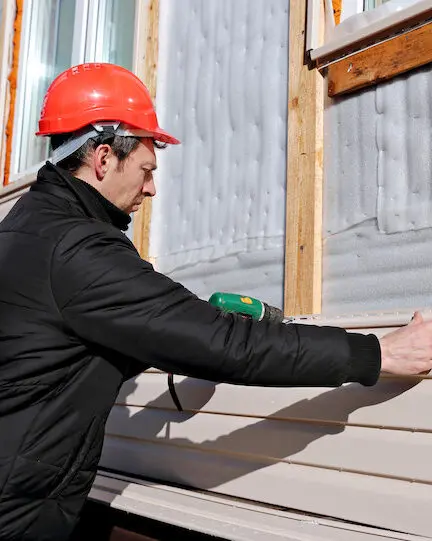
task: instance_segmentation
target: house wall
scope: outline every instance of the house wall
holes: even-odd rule
[[[432,467],[428,458],[432,426],[428,412],[432,406],[429,380],[384,378],[373,389],[351,384],[338,389],[275,389],[238,387],[176,377],[176,387],[185,412],[177,412],[169,395],[165,375],[152,370],[125,384],[109,419],[101,467],[232,496],[397,531],[428,536],[432,530],[429,507],[432,496]],[[206,2],[162,0],[160,18],[160,53],[158,71],[158,107],[161,124],[184,141],[182,147],[161,152],[157,182],[159,191],[153,207],[150,253],[157,269],[180,281],[206,299],[215,290],[242,291],[281,306],[282,296],[286,123],[287,0],[249,2],[212,0]],[[350,248],[345,254],[343,241],[361,243],[370,237],[359,232],[375,221],[376,238],[396,239],[396,235],[425,235],[428,230],[416,211],[411,215],[396,216],[392,180],[401,165],[394,164],[409,136],[402,140],[392,115],[383,133],[377,129],[376,96],[370,91],[334,104],[326,111],[327,153],[335,146],[336,150],[327,157],[325,268],[325,310],[332,311],[363,306],[360,290],[372,302],[387,285],[381,274],[373,295],[364,281],[357,285],[358,268],[350,264]],[[343,264],[355,274],[346,277],[333,254],[342,252]],[[385,97],[387,119],[388,108],[401,112],[395,97]],[[374,261],[371,244],[365,244],[365,267]],[[390,270],[396,247],[388,246],[386,264]],[[384,155],[388,145],[397,144],[388,161]],[[404,123],[418,122],[417,116],[409,112]],[[426,183],[427,166],[417,169]],[[406,186],[404,203],[410,198],[411,188]],[[346,282],[347,296],[337,292]],[[393,287],[400,299],[404,287]],[[373,267],[363,272],[373,280]],[[375,210],[378,201],[382,201],[379,214]],[[401,262],[394,268],[405,271]]]
[[[432,252],[430,248],[432,241],[432,68],[427,66],[367,90],[333,100],[326,105],[325,118],[324,250],[323,259],[323,313],[329,314],[371,310],[429,307],[432,290]]]
[[[206,381],[176,377],[176,387],[185,411],[177,413],[168,392],[165,375],[152,370],[125,384],[109,419],[101,466],[136,476],[149,477],[222,494],[382,528],[384,538],[403,539],[396,531],[431,537],[432,527],[429,510],[432,493],[432,468],[429,456],[432,429],[430,379],[382,378],[377,386],[367,389],[352,384],[338,389],[273,389],[217,385]],[[282,306],[286,161],[288,0],[253,0],[212,0],[161,0],[157,106],[161,125],[184,141],[182,146],[161,151],[157,181],[159,194],[154,201],[150,249],[157,268],[205,298],[217,289],[243,292]],[[424,69],[381,86],[334,102],[326,109],[326,166],[324,278],[324,311],[334,313],[427,304],[429,259],[427,247],[431,228],[429,208],[430,141],[430,69]],[[0,220],[15,201],[13,197],[1,201]]]
[[[288,37],[288,0],[236,0],[183,0],[160,0],[160,12],[157,105],[160,124],[183,141],[180,147],[167,149],[160,153],[157,180],[158,194],[153,203],[150,252],[156,261],[156,268],[188,287],[203,298],[207,298],[215,291],[228,290],[257,296],[277,306],[282,306],[283,287],[284,220],[286,172]]]
[[[142,476],[272,505],[412,534],[431,536],[432,520],[428,511],[432,494],[432,468],[429,458],[432,427],[429,412],[432,406],[431,379],[383,378],[373,389],[351,384],[335,389],[312,388],[272,389],[239,387],[180,377],[176,377],[176,390],[185,411],[177,412],[167,389],[166,374],[144,373],[124,386],[109,418],[101,465],[125,474]]]

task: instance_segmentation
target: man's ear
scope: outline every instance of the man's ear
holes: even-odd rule
[[[111,146],[107,144],[102,144],[97,147],[94,152],[93,157],[93,161],[94,169],[96,174],[97,180],[102,181],[108,171],[110,163],[113,157]]]

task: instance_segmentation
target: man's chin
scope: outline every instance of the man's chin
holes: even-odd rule
[[[130,209],[129,214],[136,212],[140,209],[142,202],[137,204],[136,204],[132,206],[131,211]]]

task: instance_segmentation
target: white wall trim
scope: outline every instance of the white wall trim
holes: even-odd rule
[[[136,2],[136,3],[134,38],[133,67],[133,71],[138,77],[142,79],[144,78],[145,64],[145,56],[147,36],[147,32],[148,16],[147,18],[148,10],[149,0],[140,0]]]
[[[30,173],[22,176],[17,180],[13,182],[6,186],[0,188],[0,203],[4,203],[12,198],[15,198],[19,196],[17,192],[24,191],[36,181],[36,173]],[[13,194],[13,197],[10,196]]]
[[[205,492],[184,489],[105,472],[100,472],[97,476],[90,494],[90,499],[108,504],[113,508],[158,521],[187,529],[236,541],[249,541],[254,538],[263,541],[321,541],[325,539],[343,540],[356,539],[363,541],[383,541],[387,540],[426,541],[424,537],[359,526],[351,523],[333,520],[274,508],[220,495],[209,494]]]
[[[306,52],[316,49],[322,46],[321,33],[321,4],[322,0],[307,0],[307,17],[306,40]],[[332,18],[326,18],[326,23],[334,27],[334,18],[332,12]],[[329,5],[329,0],[325,1],[326,12]]]

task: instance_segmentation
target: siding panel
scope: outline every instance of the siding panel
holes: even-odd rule
[[[432,424],[429,413],[432,408],[432,382],[430,377],[410,378],[382,377],[378,384],[370,389],[352,383],[336,389],[314,388],[252,388],[219,384],[176,376],[176,389],[186,411],[176,412],[166,386],[166,375],[152,370],[125,384],[109,419],[101,465],[124,472],[269,504],[412,534],[429,536],[432,530],[428,509],[432,498],[432,467],[429,459],[432,442]],[[403,321],[403,316],[382,315],[383,323]],[[311,319],[304,322],[326,324],[326,319]],[[371,331],[379,318],[375,317],[368,326]],[[356,327],[358,318],[353,317],[348,324]],[[389,332],[378,328],[377,332]]]

